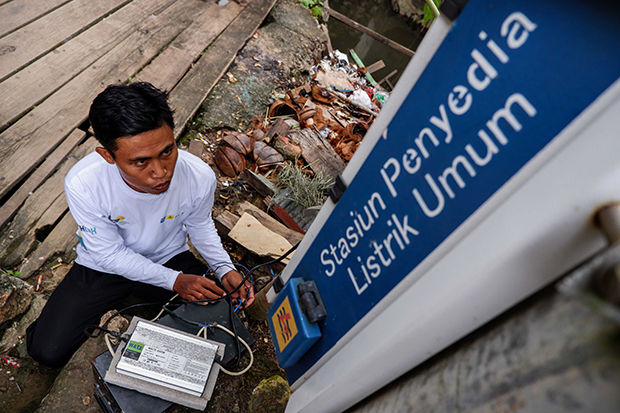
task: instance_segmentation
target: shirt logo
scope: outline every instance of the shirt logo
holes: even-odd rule
[[[125,218],[124,216],[118,216],[115,218],[110,217],[112,216],[108,216],[108,219],[113,223],[121,225],[126,224],[126,222],[124,222]]]
[[[163,223],[168,220],[174,220],[174,219],[179,217],[185,214],[183,213],[185,212],[180,212],[182,213],[176,214],[177,215],[171,214],[167,215],[162,218],[161,217],[160,223]]]
[[[76,234],[79,241],[83,248],[87,251],[87,249],[85,245],[80,231],[78,231],[77,234]]]
[[[97,234],[96,229],[96,227],[90,228],[86,227],[82,225],[78,225],[78,227],[81,232],[88,233],[95,235]]]

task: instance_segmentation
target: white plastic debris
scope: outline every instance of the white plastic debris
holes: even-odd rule
[[[342,60],[349,64],[348,56],[338,50],[334,50],[333,52],[335,57],[340,61]]]
[[[372,106],[372,102],[370,98],[366,92],[360,89],[356,89],[349,97],[349,99],[359,105],[363,107],[368,108],[370,109]]]

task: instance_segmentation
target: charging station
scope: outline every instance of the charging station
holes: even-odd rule
[[[591,217],[599,206],[620,199],[620,145],[616,144],[620,121],[620,4],[612,1],[577,2],[534,1],[446,0],[438,17],[401,78],[396,89],[342,175],[332,198],[326,202],[283,274],[283,282],[314,281],[325,308],[326,318],[315,323],[321,335],[285,368],[293,391],[286,412],[332,412],[346,409],[550,283],[606,246],[605,238],[592,226]],[[268,293],[270,303],[293,299],[286,288]]]

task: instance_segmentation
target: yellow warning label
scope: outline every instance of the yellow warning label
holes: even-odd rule
[[[282,303],[276,312],[272,317],[272,323],[274,327],[280,354],[296,335],[298,332],[289,301],[289,297],[287,296]]]

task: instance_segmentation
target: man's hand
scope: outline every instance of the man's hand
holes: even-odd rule
[[[221,281],[225,289],[229,292],[235,289],[239,284],[244,283],[236,292],[232,294],[232,297],[244,303],[244,307],[251,305],[254,300],[254,292],[251,284],[247,281],[243,283],[243,277],[237,271],[231,270],[222,277]]]
[[[174,283],[173,289],[179,296],[185,300],[191,301],[209,299],[217,299],[226,293],[223,290],[217,286],[215,282],[205,277],[189,274],[180,273]]]

